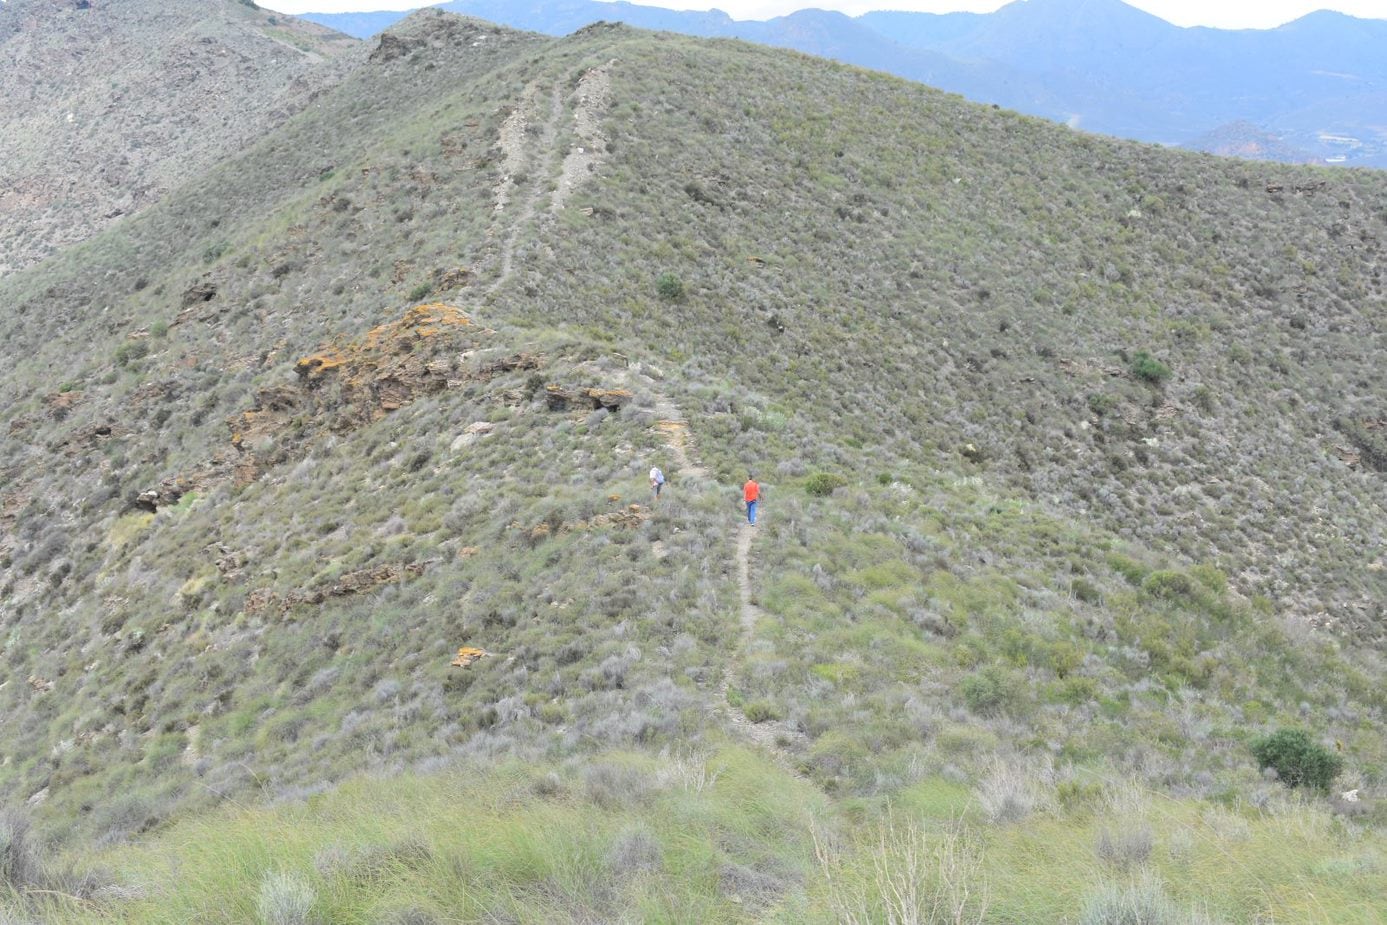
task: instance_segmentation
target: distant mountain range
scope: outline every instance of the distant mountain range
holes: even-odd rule
[[[639,27],[706,37],[727,37],[793,49],[883,71],[1091,131],[1140,140],[1224,152],[1220,137],[1252,128],[1266,136],[1262,144],[1237,148],[1259,158],[1297,161],[1306,159],[1387,168],[1387,20],[1365,20],[1322,11],[1269,31],[1178,27],[1116,0],[1018,0],[990,14],[875,12],[855,17],[809,9],[766,21],[735,21],[722,11],[682,12],[622,2],[563,0],[512,3],[505,0],[452,0],[442,9],[548,35],[564,35],[597,21],[618,21]],[[403,11],[349,14],[306,14],[306,18],[358,37],[374,35],[406,15]]]

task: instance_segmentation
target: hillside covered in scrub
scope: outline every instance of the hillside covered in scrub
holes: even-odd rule
[[[337,80],[363,45],[333,30],[259,9],[252,3],[198,0],[10,0],[0,5],[0,84],[5,91],[0,161],[0,275],[25,267],[151,204],[307,105],[316,93]]]
[[[1236,162],[1099,139],[898,80],[783,51],[599,25],[556,39],[426,11],[382,35],[307,106],[141,212],[0,281],[0,642],[9,671],[0,686],[0,907],[19,922],[785,921],[1116,922],[1132,907],[1154,922],[1375,922],[1383,913],[1387,771],[1383,525],[1387,442],[1380,361],[1387,175]],[[749,471],[766,491],[759,526],[746,527],[737,502]],[[652,464],[670,477],[658,503],[645,481]]]

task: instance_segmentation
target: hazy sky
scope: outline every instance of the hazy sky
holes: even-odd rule
[[[1224,28],[1271,28],[1318,9],[1332,9],[1363,18],[1387,18],[1387,0],[1125,0],[1130,4],[1181,26],[1202,25]],[[806,7],[838,10],[853,15],[875,9],[913,10],[931,12],[969,11],[989,12],[1003,5],[1006,0],[722,0],[718,2],[699,2],[695,0],[632,0],[641,4],[676,9],[720,9],[737,19],[765,19]],[[260,0],[261,6],[287,13],[364,11],[390,9],[409,9],[428,4],[420,0]]]

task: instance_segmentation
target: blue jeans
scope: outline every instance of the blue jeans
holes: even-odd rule
[[[756,520],[757,501],[746,501],[748,523],[755,526]]]

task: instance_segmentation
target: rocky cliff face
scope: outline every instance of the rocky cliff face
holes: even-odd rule
[[[0,7],[0,84],[5,87],[0,162],[0,273],[12,272],[94,234],[125,215],[133,214],[291,116],[345,72],[358,43],[328,29],[229,0],[14,0]]]

